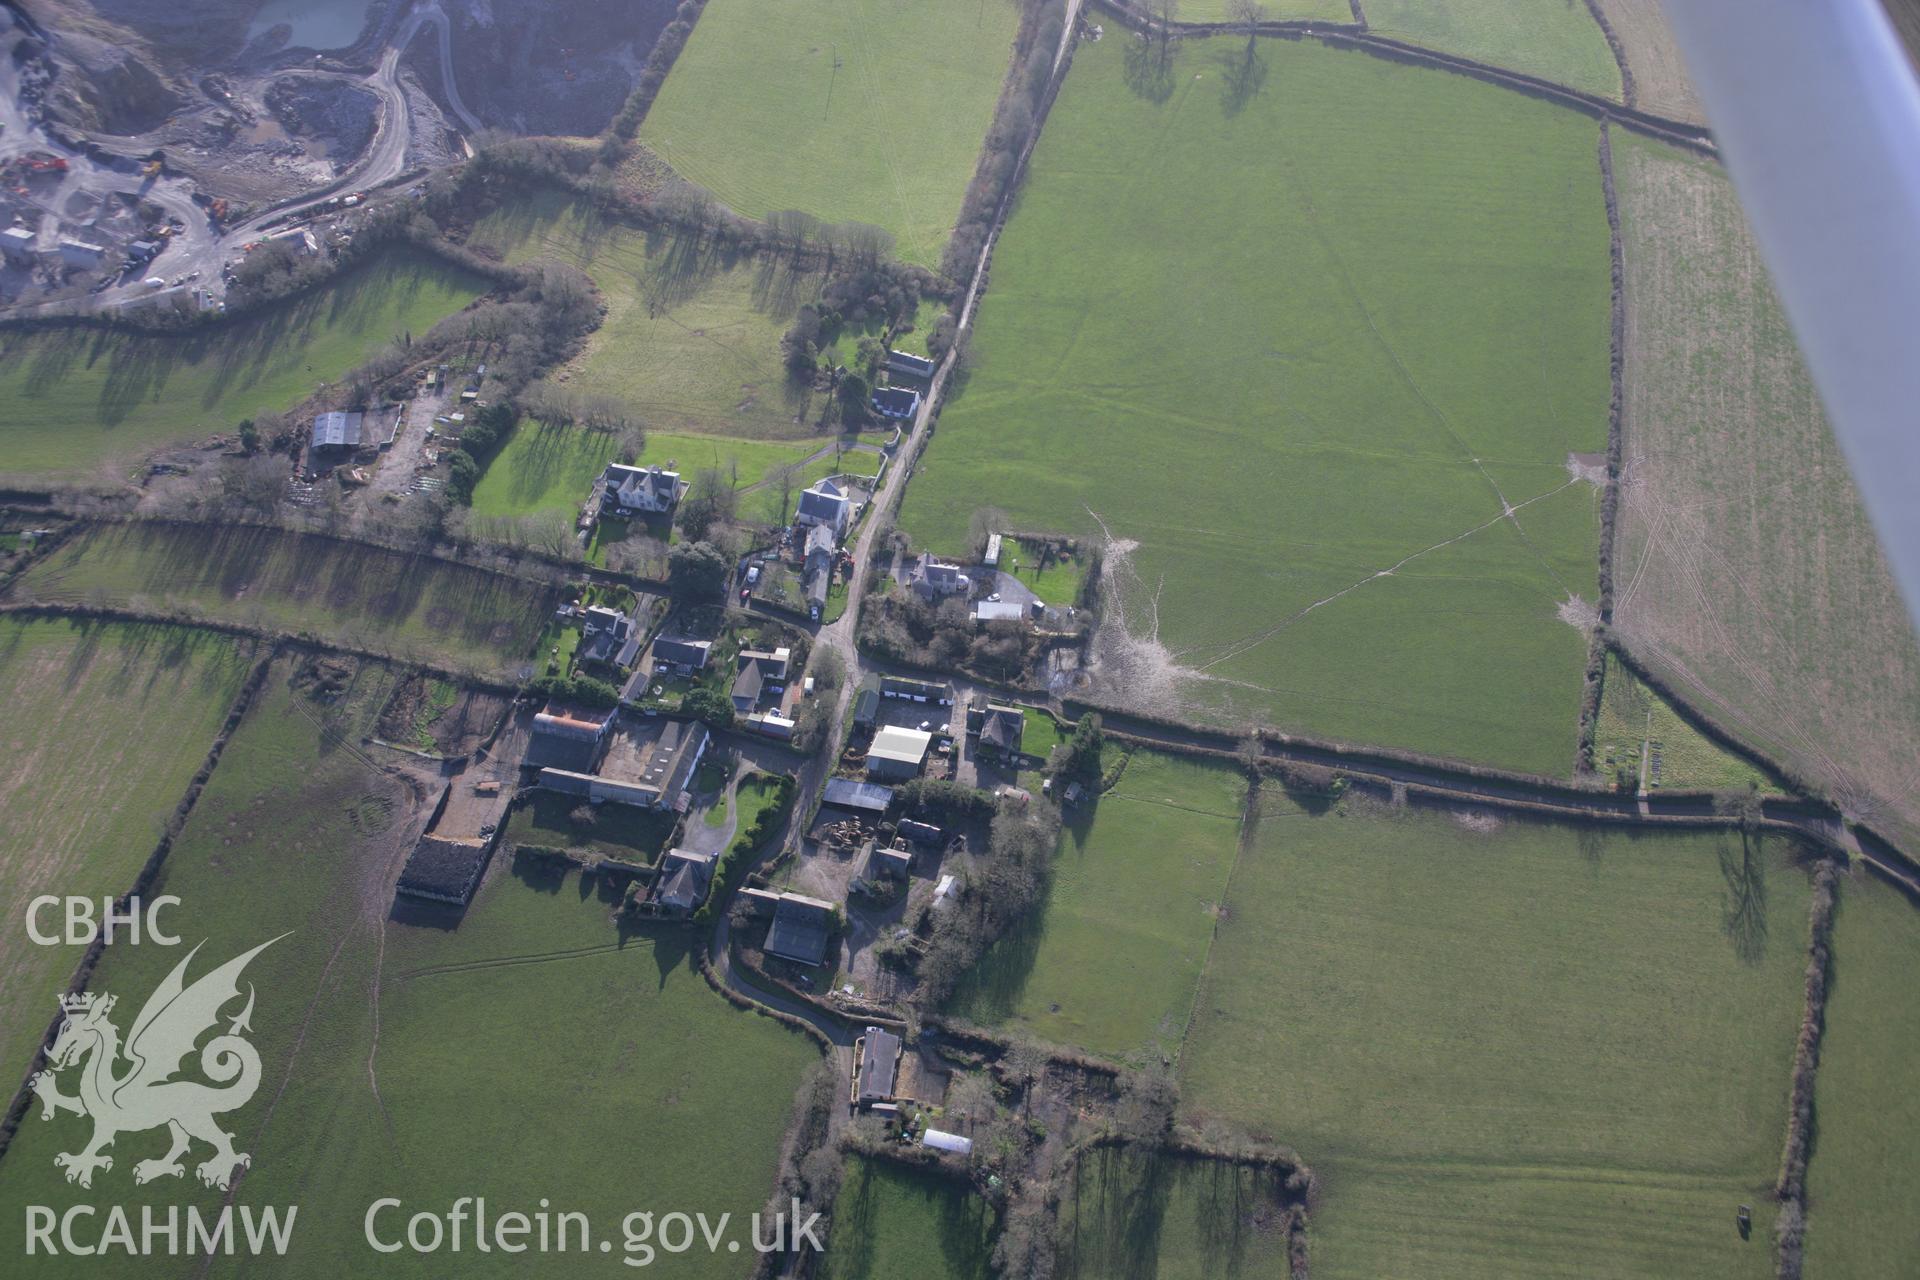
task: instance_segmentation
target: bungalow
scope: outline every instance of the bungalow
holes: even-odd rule
[[[311,450],[316,453],[324,451],[350,452],[358,448],[362,441],[362,430],[365,416],[362,412],[330,411],[318,415],[314,421],[311,434]]]
[[[642,638],[642,633],[625,614],[604,606],[591,606],[585,610],[582,638],[576,656],[581,663],[625,671],[633,666]]]
[[[715,853],[700,853],[675,848],[663,855],[659,871],[649,901],[662,913],[685,916],[696,910],[704,899],[711,884],[717,859]]]
[[[654,642],[651,652],[651,663],[654,671],[689,676],[705,669],[711,657],[712,641],[660,636]]]
[[[804,965],[818,965],[824,960],[834,925],[834,904],[822,900],[792,893],[784,893],[777,905],[764,949],[768,953]]]
[[[922,397],[919,391],[903,387],[882,387],[874,390],[871,397],[871,405],[875,412],[890,420],[911,420],[920,409]]]
[[[601,501],[601,514],[623,517],[633,515],[656,515],[671,511],[685,489],[678,472],[662,470],[658,465],[645,468],[610,462],[604,471]]]
[[[862,1108],[878,1103],[892,1102],[896,1096],[898,1071],[902,1054],[902,1043],[900,1037],[879,1027],[869,1026],[855,1044],[856,1071],[852,1085],[850,1102],[853,1106]]]
[[[930,601],[949,595],[964,594],[971,590],[972,581],[959,565],[936,560],[930,553],[924,552],[911,564],[908,575],[908,584],[925,599]]]
[[[879,730],[865,757],[866,772],[870,778],[905,781],[919,776],[931,745],[932,734],[927,731],[891,726]]]
[[[801,493],[794,520],[795,527],[825,526],[830,529],[836,541],[844,534],[851,517],[851,501],[844,489],[831,478],[824,478]]]
[[[889,349],[884,365],[889,373],[906,377],[927,380],[931,379],[937,367],[933,360],[909,353]]]
[[[782,646],[772,651],[742,650],[737,657],[737,670],[730,695],[737,713],[744,715],[753,712],[767,695],[784,691],[791,653],[788,647]]]
[[[543,711],[535,715],[523,766],[535,770],[551,768],[590,774],[598,762],[616,718],[611,710],[585,709],[550,702]]]

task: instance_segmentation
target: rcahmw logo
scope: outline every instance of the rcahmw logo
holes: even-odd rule
[[[184,1177],[187,1157],[199,1143],[213,1150],[193,1168],[201,1185],[225,1191],[251,1160],[215,1118],[244,1106],[257,1092],[262,1074],[259,1053],[247,1038],[256,994],[248,983],[244,1006],[221,1027],[223,1009],[241,997],[240,974],[276,937],[188,983],[185,973],[201,947],[197,945],[171,971],[136,1014],[123,1040],[113,1015],[117,1000],[110,994],[92,992],[60,998],[63,1019],[43,1070],[28,1081],[47,1122],[66,1112],[92,1120],[93,1135],[80,1149],[53,1157],[68,1182],[90,1189],[97,1173],[111,1172],[115,1161],[108,1151],[118,1136],[165,1128],[171,1143],[165,1153],[132,1164],[134,1183]],[[60,1213],[47,1206],[27,1206],[27,1252],[90,1254],[118,1249],[139,1254],[163,1236],[165,1252],[232,1251],[235,1239],[230,1205],[210,1221],[191,1205],[183,1216],[146,1207],[137,1233],[124,1208],[75,1205]],[[284,1251],[297,1209],[263,1210],[240,1210],[248,1251]],[[90,1244],[75,1235],[105,1212],[98,1242]],[[198,1079],[178,1078],[197,1049]],[[70,1070],[77,1092],[68,1095],[59,1086]]]

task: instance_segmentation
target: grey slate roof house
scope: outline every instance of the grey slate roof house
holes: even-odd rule
[[[908,574],[909,585],[925,599],[931,600],[949,595],[966,593],[971,589],[972,581],[959,565],[936,560],[930,553],[924,552],[913,562]]]
[[[737,712],[744,714],[755,710],[768,693],[782,690],[788,677],[790,649],[783,646],[772,651],[742,650],[737,657],[737,671],[730,695]]]
[[[807,537],[804,572],[805,595],[808,602],[817,609],[823,608],[830,589],[836,545],[835,535],[828,526],[821,524],[810,527]]]
[[[898,1069],[902,1054],[902,1042],[897,1035],[877,1027],[869,1026],[856,1044],[856,1072],[852,1087],[852,1102],[857,1108],[892,1101],[896,1095]]]
[[[984,712],[979,732],[980,746],[1004,757],[1019,754],[1024,730],[1024,715],[1019,708],[989,705]]]
[[[673,509],[685,487],[677,472],[664,470],[656,466],[645,468],[610,462],[603,473],[602,514],[622,515],[635,514],[662,514]]]
[[[682,849],[672,849],[663,856],[659,875],[655,883],[650,901],[661,911],[677,915],[688,915],[699,907],[710,887],[717,858],[714,853],[698,853]]]
[[[656,669],[665,666],[678,673],[688,675],[705,669],[711,656],[712,641],[662,636],[655,639],[650,659]]]
[[[922,397],[919,391],[903,387],[882,387],[873,391],[871,399],[872,408],[883,417],[892,420],[905,420],[913,418],[919,409]]]
[[[845,531],[851,515],[851,503],[845,491],[832,479],[824,478],[801,493],[794,520],[795,526],[826,525],[837,540]]]
[[[592,606],[587,609],[577,656],[581,663],[625,670],[631,668],[637,655],[642,636],[641,632],[625,614],[604,606]]]

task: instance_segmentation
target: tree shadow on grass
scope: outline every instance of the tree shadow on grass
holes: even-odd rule
[[[1157,1273],[1166,1212],[1174,1183],[1175,1161],[1162,1153],[1139,1154],[1123,1148],[1101,1147],[1083,1157],[1075,1166],[1070,1210],[1062,1215],[1059,1275],[1075,1280],[1153,1280]]]
[[[1718,850],[1718,863],[1725,885],[1722,926],[1742,963],[1751,966],[1759,963],[1765,956],[1768,938],[1766,870],[1764,852],[1760,837],[1741,830],[1723,837]]]
[[[1172,94],[1175,82],[1174,65],[1177,60],[1174,41],[1164,45],[1157,41],[1129,38],[1124,59],[1123,75],[1125,84],[1135,95],[1156,104],[1163,104]]]
[[[1223,86],[1221,102],[1223,114],[1230,118],[1239,114],[1261,90],[1269,73],[1270,60],[1260,55],[1257,44],[1249,42],[1242,50],[1218,50],[1213,58],[1220,69]]]

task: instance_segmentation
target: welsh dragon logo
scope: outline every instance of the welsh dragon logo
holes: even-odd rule
[[[249,983],[244,1008],[198,1052],[199,1071],[214,1084],[175,1078],[205,1032],[218,1026],[223,1008],[240,995],[238,980],[246,965],[278,937],[243,954],[186,985],[186,969],[200,948],[197,944],[151,995],[135,1019],[123,1045],[111,1015],[117,998],[92,992],[60,998],[64,1019],[48,1056],[49,1067],[28,1082],[42,1104],[43,1121],[63,1111],[90,1117],[95,1125],[91,1140],[79,1151],[53,1157],[69,1181],[90,1188],[95,1170],[112,1170],[113,1160],[105,1152],[119,1134],[168,1127],[172,1147],[162,1157],[137,1161],[133,1169],[136,1184],[185,1174],[181,1160],[196,1139],[213,1147],[213,1154],[195,1168],[200,1182],[208,1187],[229,1188],[236,1170],[251,1165],[251,1156],[237,1150],[214,1116],[246,1105],[262,1080],[259,1054],[242,1033],[249,1032],[255,994]],[[78,1066],[78,1094],[60,1093],[57,1073]]]

